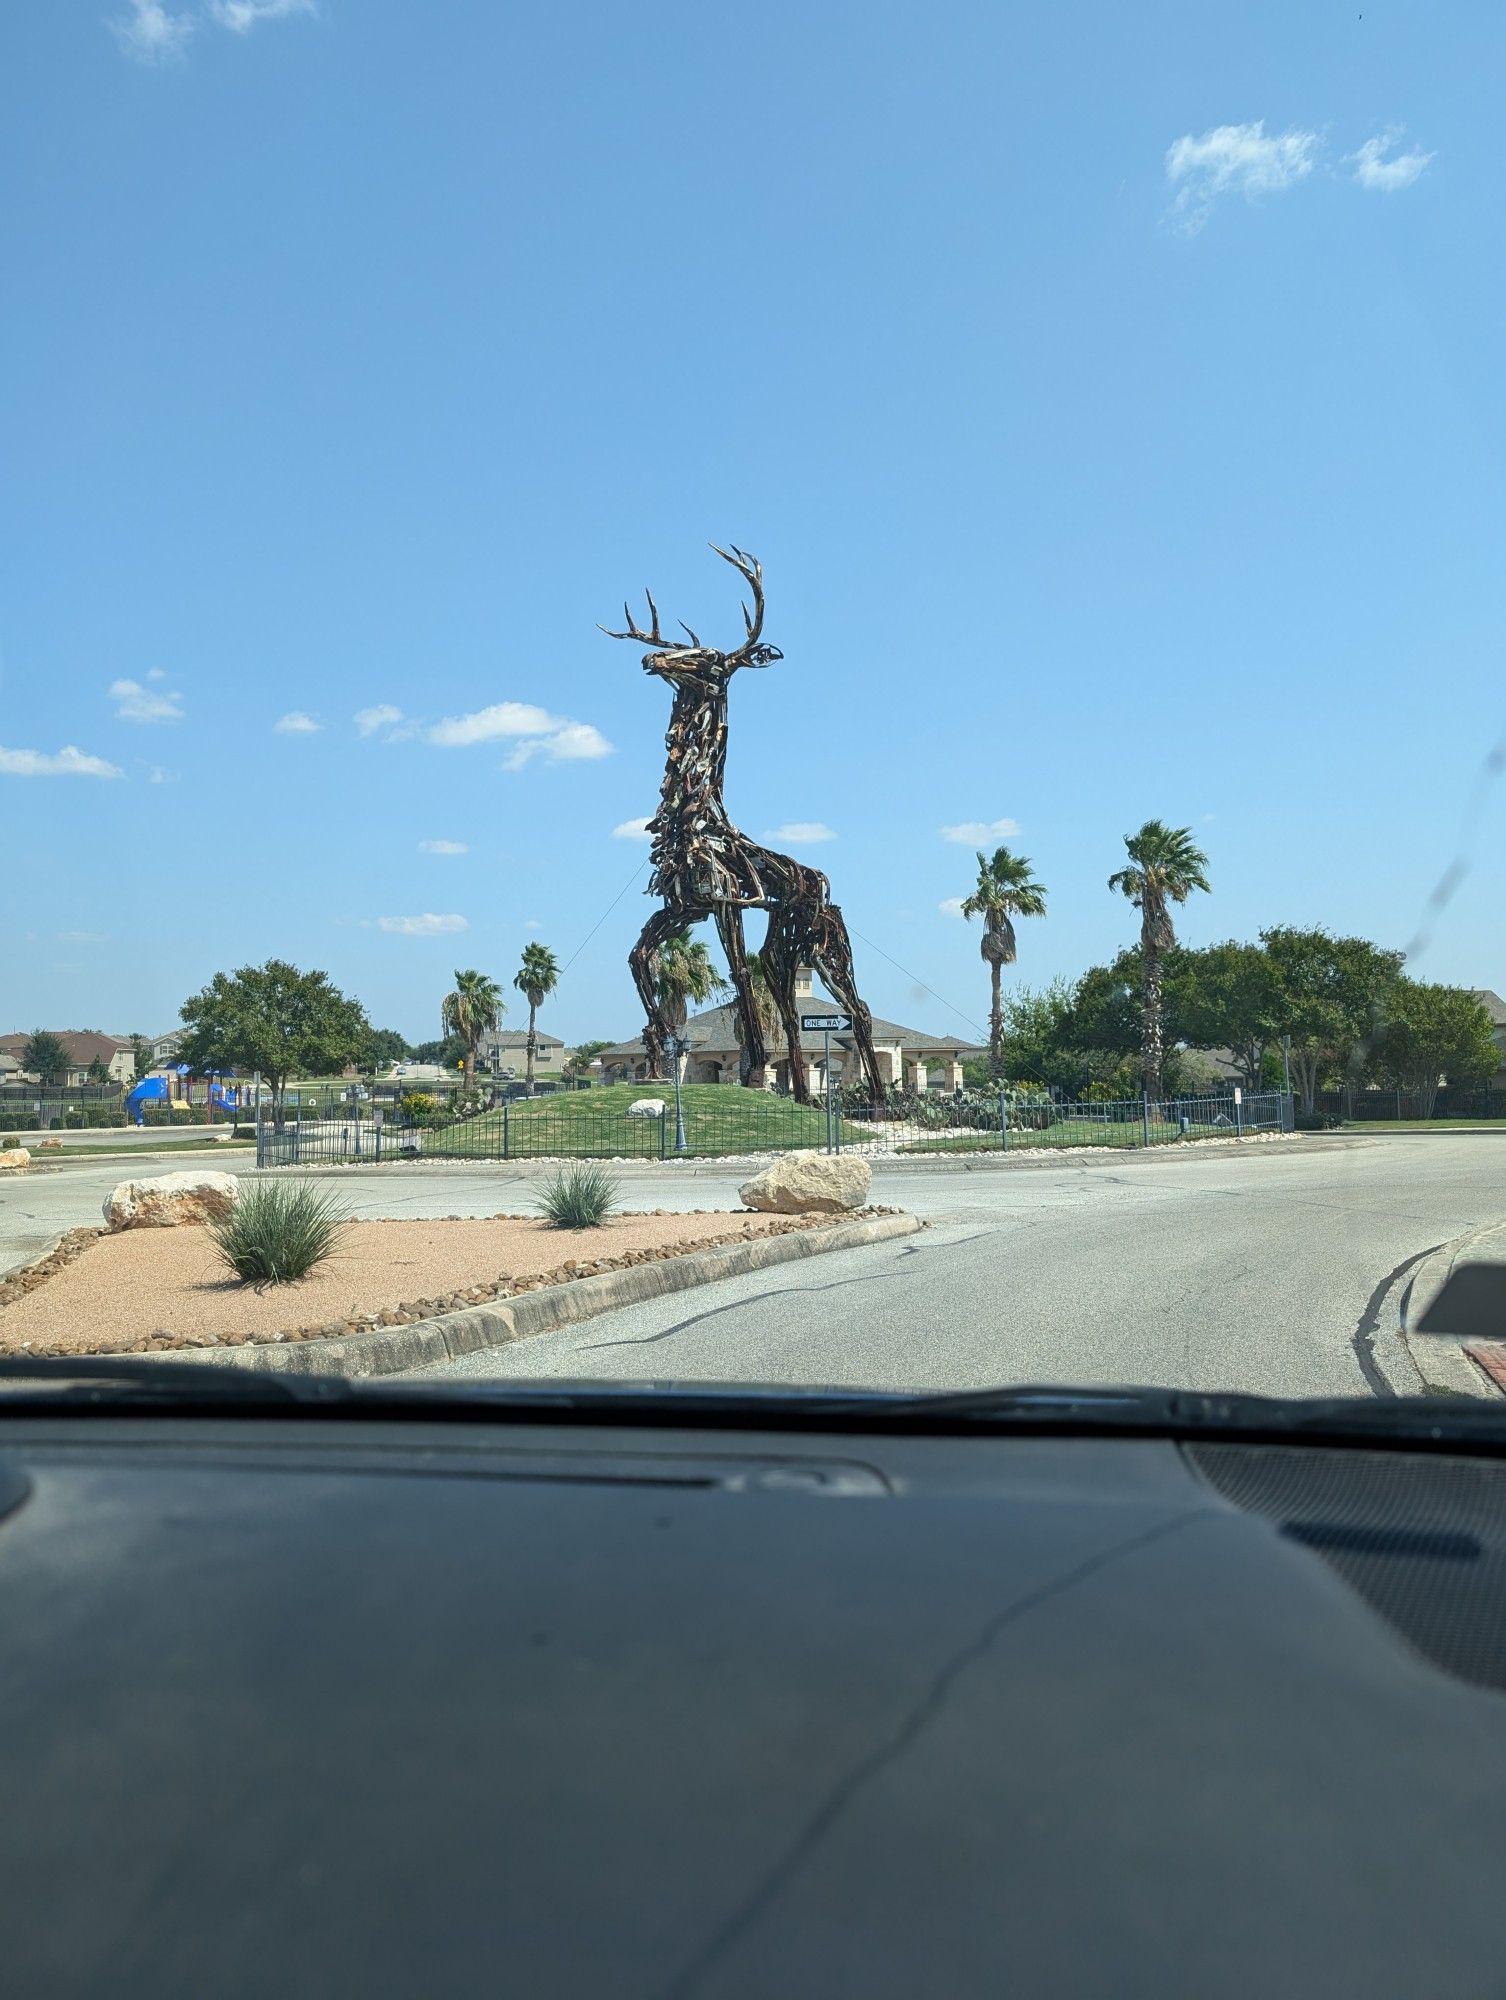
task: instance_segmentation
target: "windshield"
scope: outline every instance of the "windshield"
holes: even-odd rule
[[[541,1381],[948,1393],[1027,1384],[1312,1398],[1500,1397],[1506,1338],[1506,704],[1501,685],[1499,10],[869,5],[719,10],[424,8],[382,0],[115,0],[7,13],[3,222],[6,617],[0,672],[0,793],[8,825],[0,1047],[0,1360],[118,1355],[424,1382],[436,1393]]]

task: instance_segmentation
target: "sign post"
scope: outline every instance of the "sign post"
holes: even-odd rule
[[[802,1014],[800,1018],[801,1032],[821,1032],[823,1036],[823,1066],[825,1085],[827,1128],[827,1149],[829,1153],[838,1150],[837,1139],[839,1122],[835,1112],[830,1055],[830,1034],[849,1031],[852,1025],[850,1014],[830,1010],[829,1012]]]

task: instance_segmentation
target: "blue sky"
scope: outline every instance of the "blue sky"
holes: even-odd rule
[[[1473,772],[1505,723],[1500,78],[1506,17],[1496,5],[824,4],[505,7],[492,0],[19,0],[0,23],[0,548],[0,811],[7,826],[0,1025],[162,1030],[214,970],[278,954],[325,968],[385,1025],[429,1035],[455,965],[509,975],[531,937],[572,961],[549,1023],[570,1039],[637,1028],[624,955],[650,905],[628,882],[647,848],[615,831],[654,808],[668,693],[594,628],[643,586],[708,637],[738,632],[735,581],[704,545],[732,539],[762,556],[779,666],[734,684],[728,803],[741,824],[824,866],[856,932],[859,979],[874,1010],[941,1031],[987,1018],[976,934],[943,906],[969,888],[977,822],[1032,856],[1052,914],[1022,928],[1020,979],[1076,972],[1132,937],[1134,913],[1105,889],[1126,832],[1150,814],[1196,827],[1216,890],[1185,912],[1190,942],[1316,920],[1403,945],[1455,846]],[[1500,786],[1473,830],[1473,864],[1416,970],[1506,989]]]

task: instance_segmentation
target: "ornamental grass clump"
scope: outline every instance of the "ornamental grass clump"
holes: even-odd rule
[[[540,1187],[536,1203],[542,1214],[556,1227],[574,1229],[596,1228],[618,1205],[619,1185],[612,1175],[599,1165],[581,1165],[559,1170]]]
[[[260,1181],[244,1191],[226,1217],[210,1225],[210,1234],[223,1260],[246,1282],[257,1286],[294,1282],[318,1268],[335,1250],[348,1217],[342,1206],[310,1184],[293,1181]]]

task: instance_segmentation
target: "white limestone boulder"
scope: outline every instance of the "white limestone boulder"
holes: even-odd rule
[[[104,1220],[112,1230],[147,1227],[168,1227],[217,1221],[229,1214],[238,1197],[240,1185],[237,1176],[213,1171],[180,1172],[118,1183],[103,1204]]]
[[[626,1115],[630,1117],[659,1118],[664,1116],[666,1111],[666,1101],[661,1098],[644,1098],[632,1102],[628,1107]]]
[[[0,1172],[23,1170],[29,1166],[31,1159],[31,1152],[25,1146],[0,1150]]]
[[[744,1205],[760,1211],[785,1214],[813,1212],[838,1213],[862,1208],[867,1202],[872,1174],[866,1159],[848,1154],[831,1155],[813,1151],[795,1151],[779,1156],[770,1166],[739,1189]]]

